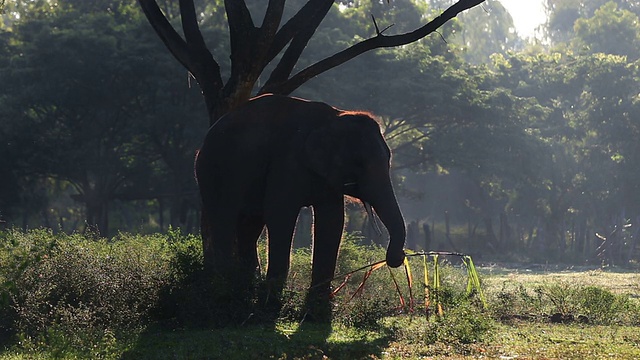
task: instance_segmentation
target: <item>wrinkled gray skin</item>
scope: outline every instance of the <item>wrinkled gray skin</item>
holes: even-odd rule
[[[390,151],[381,134],[378,123],[365,113],[341,111],[323,103],[276,95],[264,95],[253,99],[223,117],[210,128],[198,155],[195,169],[202,200],[205,267],[218,270],[236,260],[251,273],[258,267],[256,242],[265,224],[268,231],[268,256],[267,279],[281,288],[289,268],[292,238],[299,210],[304,206],[312,206],[314,217],[312,288],[325,296],[329,290],[329,280],[333,277],[344,223],[344,193],[369,203],[390,233],[390,241],[385,258],[389,266],[398,268],[404,261],[405,224],[389,178]]]

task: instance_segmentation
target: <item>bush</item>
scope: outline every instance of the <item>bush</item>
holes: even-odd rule
[[[631,302],[628,296],[614,294],[608,290],[592,286],[588,286],[576,289],[577,294],[578,304],[577,308],[579,313],[584,316],[592,323],[605,325],[616,324],[620,324],[637,325],[640,314],[640,310],[637,303]]]
[[[158,312],[161,291],[172,281],[171,257],[165,236],[138,236],[121,234],[111,240],[101,239],[95,236],[53,234],[49,231],[35,230],[24,233],[12,230],[3,234],[2,265],[4,304],[3,309],[2,327],[21,338],[23,347],[30,343],[39,348],[47,344],[59,344],[60,339],[67,339],[65,345],[82,352],[125,332],[137,330],[147,324]]]
[[[421,317],[414,317],[410,319],[399,317],[392,318],[388,322],[392,332],[397,340],[421,349],[419,355],[427,357],[442,355],[449,355],[450,349],[455,349],[455,354],[469,352],[469,345],[481,342],[490,334],[494,326],[490,316],[481,310],[472,301],[461,301],[445,312],[443,316]]]
[[[12,230],[0,231],[0,344],[5,342],[15,335],[17,330],[16,325],[18,317],[14,304],[14,298],[18,291],[19,281],[25,271],[33,266],[49,255],[57,245],[57,240],[52,234],[50,230],[34,230],[28,233]]]
[[[505,284],[497,296],[491,308],[495,316],[502,320],[523,319],[537,319],[556,322],[569,322],[573,321],[601,325],[619,324],[624,325],[636,325],[640,312],[640,307],[627,296],[614,294],[609,290],[591,286],[585,286],[561,283],[555,283],[535,286],[529,289],[522,285],[509,289]]]

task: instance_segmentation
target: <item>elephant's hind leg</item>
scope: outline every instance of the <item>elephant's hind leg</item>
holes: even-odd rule
[[[246,267],[248,271],[253,272],[257,271],[259,267],[259,261],[257,249],[257,242],[264,228],[265,224],[262,214],[245,214],[240,216],[237,230],[238,238],[237,242],[239,259],[242,263],[243,267]]]

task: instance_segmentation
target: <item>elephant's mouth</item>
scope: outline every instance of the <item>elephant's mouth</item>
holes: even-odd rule
[[[364,206],[371,223],[372,226],[377,235],[380,236],[382,235],[382,230],[379,223],[377,216],[374,213],[372,206],[367,202],[363,200],[362,201],[362,202]]]

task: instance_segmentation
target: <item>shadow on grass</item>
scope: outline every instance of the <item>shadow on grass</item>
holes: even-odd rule
[[[204,330],[167,330],[152,328],[141,334],[135,343],[123,353],[121,359],[321,359],[325,358],[338,359],[351,359],[380,358],[391,337],[384,332],[367,331],[327,324],[302,322],[302,324],[288,323],[279,323],[275,325],[250,325]]]

